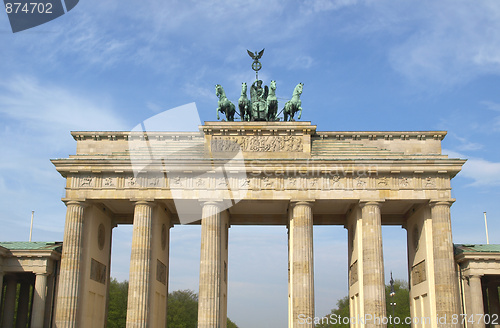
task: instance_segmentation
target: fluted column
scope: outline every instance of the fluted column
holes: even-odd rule
[[[290,279],[289,289],[290,298],[289,311],[292,311],[290,318],[289,327],[293,328],[304,327],[314,327],[314,266],[313,243],[313,222],[312,203],[308,202],[298,202],[291,205],[291,214],[289,218],[289,251]]]
[[[469,278],[470,289],[471,295],[471,308],[469,313],[467,313],[467,316],[472,318],[474,322],[472,324],[473,328],[485,328],[484,320],[482,320],[484,314],[483,292],[482,291],[481,276],[477,275],[471,275]],[[480,316],[481,320],[478,320]]]
[[[220,204],[216,202],[207,202],[203,205],[202,214],[202,221],[201,242],[200,265],[199,297],[198,318],[198,328],[222,328],[221,312],[222,308],[221,281],[223,279],[222,256],[222,221]]]
[[[132,245],[130,265],[129,287],[127,313],[126,328],[148,328],[149,312],[151,264],[152,215],[152,204],[144,201],[140,201],[135,203],[134,215]]]
[[[434,276],[437,318],[442,318],[446,317],[447,322],[438,322],[438,327],[460,327],[460,323],[452,324],[452,315],[460,315],[458,280],[456,274],[452,238],[450,211],[451,201],[437,201],[430,203],[431,209],[432,226],[434,266]]]
[[[31,283],[27,281],[23,280],[20,284],[17,313],[16,318],[16,328],[25,328],[28,322],[29,299]]]
[[[369,201],[360,203],[362,220],[362,245],[363,281],[364,303],[364,313],[368,318],[366,324],[366,328],[386,327],[382,320],[386,317],[385,287],[383,251],[381,224],[381,211],[379,202]]]
[[[31,328],[43,328],[44,322],[45,308],[47,292],[47,274],[46,273],[42,274],[36,274],[34,291],[31,321]]]
[[[78,313],[80,296],[79,292],[81,281],[80,269],[82,253],[83,222],[84,214],[84,203],[77,201],[71,201],[67,202],[67,209],[63,243],[58,291],[56,319],[56,328],[78,328]]]
[[[5,277],[6,283],[6,289],[4,302],[3,315],[3,328],[12,328],[14,325],[15,309],[16,303],[17,281],[15,276],[8,275]]]

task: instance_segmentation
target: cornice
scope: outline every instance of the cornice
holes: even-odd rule
[[[439,140],[443,140],[448,133],[445,131],[316,131],[317,125],[310,125],[310,122],[278,122],[274,123],[260,122],[205,122],[205,126],[200,126],[200,131],[188,132],[146,131],[72,131],[71,134],[75,140],[79,141],[88,140],[98,141],[103,140],[113,141],[122,140],[129,140],[132,135],[138,137],[146,135],[149,139],[153,138],[158,139],[167,139],[175,137],[184,138],[189,138],[198,136],[203,138],[203,133],[211,135],[251,135],[269,132],[270,135],[277,134],[310,134],[313,138],[345,140],[349,139],[358,140],[366,139],[369,140],[424,140],[430,139]]]

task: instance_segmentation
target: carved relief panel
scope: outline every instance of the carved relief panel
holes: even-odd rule
[[[226,137],[214,136],[211,141],[211,152],[236,152],[240,151],[247,152],[303,152],[303,144],[302,137],[292,136],[232,136]]]

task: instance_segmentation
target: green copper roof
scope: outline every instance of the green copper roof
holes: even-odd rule
[[[63,242],[0,242],[0,246],[10,250],[56,250],[61,251],[62,243]]]
[[[500,244],[454,244],[455,254],[476,252],[483,253],[488,253],[495,252],[500,253]]]

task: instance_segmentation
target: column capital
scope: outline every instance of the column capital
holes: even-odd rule
[[[440,206],[446,206],[451,207],[452,205],[455,201],[455,199],[449,199],[447,200],[431,200],[430,199],[429,204],[431,207]]]
[[[201,198],[200,197],[199,202],[201,206],[202,207],[206,205],[210,205],[218,207],[221,212],[225,209],[227,209],[233,206],[234,205],[234,201],[230,199],[216,198]]]
[[[142,200],[144,199],[139,200],[135,199],[131,199],[132,203],[133,201],[134,206],[139,205],[147,205],[151,207],[155,206],[154,205],[154,202],[151,200]]]
[[[202,206],[210,205],[215,206],[221,208],[223,204],[223,200],[212,200],[200,199],[200,202]]]
[[[49,268],[48,265],[46,265],[42,268],[38,268],[32,272],[36,275],[34,276],[40,276],[44,275],[48,277],[49,276],[53,273],[53,268]]]
[[[381,199],[379,200],[359,200],[359,206],[362,208],[366,206],[374,206],[381,207],[385,200]]]
[[[67,205],[65,206],[74,205],[85,207],[88,206],[88,203],[86,203],[85,199],[71,199],[67,200],[63,200],[63,202]]]
[[[315,200],[291,200],[290,203],[290,208],[292,208],[296,206],[307,206],[311,208],[312,208],[313,204],[314,206]]]

